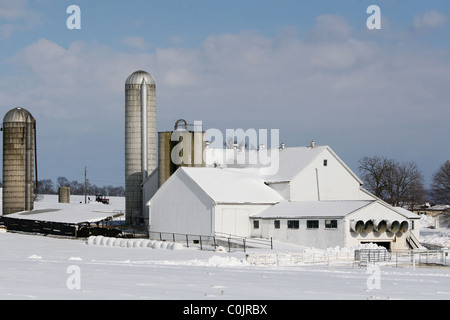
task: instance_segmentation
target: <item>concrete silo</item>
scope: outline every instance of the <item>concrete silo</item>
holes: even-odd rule
[[[129,76],[125,83],[125,185],[126,207],[126,218],[127,224],[134,225],[139,225],[144,223],[143,207],[142,185],[147,176],[156,168],[156,105],[155,82],[151,75],[144,71],[136,71]]]
[[[31,211],[34,207],[34,190],[35,148],[35,133],[36,125],[35,120],[28,110],[18,107],[7,112],[3,120],[3,195],[2,214],[5,215],[22,211]]]

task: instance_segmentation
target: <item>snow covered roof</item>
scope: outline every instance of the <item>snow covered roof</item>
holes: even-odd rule
[[[7,215],[6,217],[20,219],[52,222],[71,223],[75,224],[85,222],[97,222],[113,216],[116,214],[112,212],[92,211],[81,211],[66,209],[41,209],[27,212],[21,212]]]
[[[265,184],[263,179],[257,175],[255,169],[209,168],[182,167],[176,172],[184,173],[192,179],[211,199],[217,203],[238,203],[261,204],[273,204],[285,200],[280,194],[270,187]]]
[[[111,204],[107,205],[97,202],[93,202],[86,204],[80,202],[80,200],[84,200],[84,196],[71,195],[72,203],[58,203],[57,195],[44,195],[44,199],[40,201],[35,202],[35,210],[31,211],[24,211],[6,215],[5,217],[30,220],[53,222],[70,223],[95,222],[103,220],[109,217],[117,216],[119,212],[124,211],[124,199],[121,197],[111,197]]]
[[[256,215],[252,216],[252,218],[295,218],[318,217],[343,217],[376,201],[374,200],[356,200],[354,201],[351,200],[347,201],[296,201],[279,203],[271,207]]]
[[[205,149],[206,167],[218,166],[224,168],[250,168],[259,169],[259,173],[266,183],[288,182],[292,180],[295,176],[305,168],[324,151],[330,152],[342,166],[362,185],[362,181],[357,176],[337,155],[329,146],[316,146],[312,147],[292,147],[281,149],[244,150],[238,149],[219,149],[209,148]]]
[[[404,208],[400,207],[392,207],[392,209],[409,219],[420,219],[419,215],[416,214]]]
[[[291,181],[294,176],[304,169],[308,164],[312,161],[321,153],[329,147],[326,146],[318,146],[313,148],[309,147],[300,147],[286,148],[279,151],[279,165],[278,172],[273,175],[267,175],[264,177],[266,182],[278,182]]]

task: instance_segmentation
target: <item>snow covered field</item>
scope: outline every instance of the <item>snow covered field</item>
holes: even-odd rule
[[[368,269],[349,264],[330,264],[275,266],[255,266],[246,261],[244,251],[228,252],[203,251],[193,248],[176,249],[172,248],[128,247],[96,245],[85,240],[62,239],[42,236],[3,232],[0,236],[0,299],[107,299],[210,300],[235,300],[362,299],[450,299],[450,268],[398,267],[383,265]],[[275,243],[275,249],[270,252],[302,251],[303,247]],[[250,249],[246,253],[267,251],[267,249]],[[37,207],[45,205],[36,203]]]

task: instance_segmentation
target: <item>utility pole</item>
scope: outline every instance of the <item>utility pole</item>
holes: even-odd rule
[[[85,204],[87,203],[87,168],[85,165],[85,175],[84,188]]]

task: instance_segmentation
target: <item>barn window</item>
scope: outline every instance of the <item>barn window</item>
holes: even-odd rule
[[[307,229],[315,229],[319,228],[319,221],[317,220],[307,220]]]
[[[323,162],[323,166],[327,166],[327,159],[324,159]]]
[[[253,228],[255,229],[259,229],[259,220],[254,220],[253,223]]]
[[[325,222],[325,228],[330,229],[336,229],[337,227],[337,220],[326,219]]]
[[[288,219],[287,224],[288,229],[299,229],[299,221],[297,220],[289,220]]]
[[[280,220],[274,220],[274,228],[276,229],[280,229]]]

